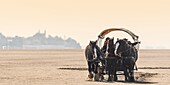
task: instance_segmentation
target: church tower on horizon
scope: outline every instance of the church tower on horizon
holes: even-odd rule
[[[44,30],[44,35],[46,38],[46,30]]]

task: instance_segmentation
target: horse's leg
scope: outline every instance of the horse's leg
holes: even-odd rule
[[[98,80],[103,81],[104,80],[103,71],[103,67],[99,67],[99,73],[98,71],[100,79]]]
[[[134,68],[135,62],[134,58],[129,58],[129,66],[128,64],[129,68],[129,80],[130,82],[134,82],[135,81],[134,76]]]
[[[116,70],[114,70],[114,81],[117,81],[118,80],[116,72]]]
[[[108,80],[106,81],[111,81],[110,76],[110,71],[108,71]]]
[[[117,72],[115,69],[114,76],[114,81],[117,81],[118,79],[116,72]]]
[[[104,73],[106,73],[106,62],[105,59],[102,60],[102,73],[104,74]],[[104,69],[105,69],[105,70]],[[104,71],[105,71],[105,72]]]
[[[111,82],[113,81],[113,76],[110,69],[109,68],[108,75],[108,81]]]
[[[134,66],[133,64],[130,70],[130,81],[133,82],[135,81],[134,74]]]
[[[124,73],[125,79],[125,81],[128,81],[128,74],[127,70],[126,61],[124,58],[122,64]]]
[[[125,66],[124,69],[125,81],[129,81],[129,71],[128,67]]]
[[[88,70],[90,74],[91,72],[91,64],[92,63],[88,62]]]
[[[109,69],[110,75],[110,81],[114,81],[112,80],[116,81],[117,79],[116,71],[115,64],[115,59],[110,59],[110,71]],[[114,79],[113,77],[114,75]]]
[[[95,81],[99,81],[100,77],[100,71],[99,73],[100,69],[100,68],[98,64],[99,63],[95,63],[95,70],[94,71],[95,75],[94,79]]]
[[[106,58],[105,63],[105,73],[108,74],[108,58]]]
[[[118,80],[116,72],[117,72],[117,59],[114,60],[114,64],[113,69],[114,67],[113,71],[114,77],[114,81],[117,81]]]
[[[111,81],[111,77],[110,68],[107,69],[108,73],[108,81]],[[109,64],[108,65],[109,67]]]
[[[123,59],[123,68],[125,77],[125,81],[129,81],[129,67],[126,59]]]
[[[91,62],[88,62],[88,69],[89,73],[88,76],[91,80],[93,78],[92,69],[93,71],[92,64]]]
[[[97,74],[98,66],[99,65],[95,62],[93,65],[94,73]]]
[[[134,71],[132,70],[130,74],[130,81],[133,82],[135,81],[134,76]]]
[[[108,59],[107,63],[107,67],[108,71],[107,69],[108,73],[108,81],[112,81],[112,72],[111,74],[112,68],[110,59]]]

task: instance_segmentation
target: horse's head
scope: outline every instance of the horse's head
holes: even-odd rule
[[[112,48],[114,45],[114,38],[113,38],[111,39],[110,39],[108,43],[108,47]]]
[[[127,40],[123,39],[121,39],[117,41],[115,45],[115,52],[114,50],[115,55],[119,55],[119,56],[128,49],[129,49],[128,43]]]
[[[114,46],[114,38],[113,38],[109,40],[108,45],[108,52],[111,54],[115,53],[114,52],[115,47]]]
[[[90,47],[90,49],[93,54],[94,55],[100,57],[100,56],[104,57],[103,53],[102,53],[100,48],[99,48],[97,44],[97,40],[95,41],[90,41],[89,45]]]
[[[97,42],[98,41],[90,41],[89,45],[92,47],[93,50],[97,45],[96,46]]]

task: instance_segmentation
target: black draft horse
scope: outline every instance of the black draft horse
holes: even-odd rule
[[[120,39],[122,40],[118,40],[115,44],[115,49],[114,53],[122,58],[122,63],[123,67],[122,65],[124,71],[125,77],[125,81],[135,82],[133,81],[135,81],[134,76],[134,70],[135,62],[136,62],[138,58],[138,54],[137,49],[133,46],[139,43],[141,42],[130,43],[125,39]],[[137,70],[137,67],[136,68]]]
[[[93,77],[93,72],[95,75],[94,79],[94,80],[98,81],[99,79],[99,75],[97,75],[96,74],[98,74],[99,70],[98,67],[99,69],[99,62],[104,60],[104,56],[100,49],[96,44],[97,44],[97,41],[90,41],[89,45],[85,48],[85,55],[87,62],[88,66],[88,70],[89,74],[88,76],[91,80]],[[95,77],[97,76],[97,78]]]
[[[120,57],[115,55],[114,53],[115,47],[114,42],[114,38],[113,38],[109,40],[108,45],[108,51],[107,49],[108,53],[106,60],[107,64],[106,62],[106,68],[108,72],[108,81],[117,81],[118,78],[117,77],[116,71],[118,70],[118,66],[119,66],[118,62],[120,59]],[[114,74],[114,78],[113,76]]]

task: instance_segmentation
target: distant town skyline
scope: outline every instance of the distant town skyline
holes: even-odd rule
[[[0,34],[0,48],[3,49],[81,49],[81,47],[79,43],[75,40],[69,37],[70,38],[64,39],[62,38],[57,36],[53,37],[50,35],[46,36],[46,30],[44,30],[44,33],[41,33],[40,30],[32,36],[24,37],[17,36],[13,37],[7,37],[1,33]]]

